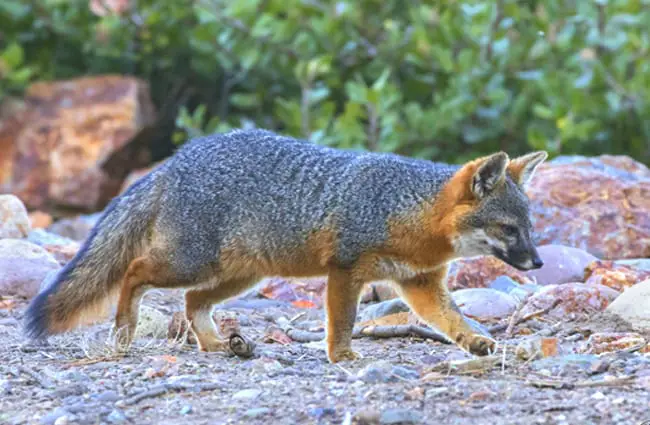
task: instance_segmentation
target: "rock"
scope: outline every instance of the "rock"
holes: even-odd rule
[[[637,258],[633,259],[626,259],[614,261],[614,265],[622,265],[631,267],[635,269],[646,271],[650,271],[650,258]]]
[[[173,341],[180,342],[185,340],[185,343],[192,345],[196,345],[197,341],[193,332],[189,329],[187,320],[183,311],[174,312],[170,321],[169,322],[167,330],[167,338]]]
[[[380,318],[392,314],[403,312],[407,312],[410,310],[407,304],[399,298],[385,301],[379,303],[370,305],[366,307],[360,312],[358,321],[363,322]]]
[[[357,372],[357,379],[370,384],[394,382],[405,380],[414,380],[419,378],[419,373],[412,369],[405,367],[392,365],[389,361],[381,360],[369,364]]]
[[[260,418],[261,417],[265,416],[271,412],[271,409],[262,407],[258,408],[256,408],[250,409],[245,412],[244,411],[244,416],[250,419]]]
[[[535,361],[531,363],[531,369],[538,371],[547,371],[550,376],[563,376],[576,370],[581,371],[590,372],[594,366],[600,359],[597,355],[591,354],[566,354],[568,355],[548,357]]]
[[[0,239],[7,238],[25,238],[31,229],[31,227],[27,211],[24,205],[19,198],[13,195],[0,195]]]
[[[156,168],[163,164],[167,160],[164,160],[156,163],[149,167],[135,170],[128,174],[127,178],[124,181],[120,190],[120,193],[124,193],[128,188],[141,178],[148,174]]]
[[[166,315],[154,308],[142,305],[140,306],[138,322],[134,337],[136,339],[146,337],[150,337],[156,339],[162,339],[167,337],[168,331],[168,319]]]
[[[479,321],[498,319],[508,316],[515,310],[518,304],[517,300],[513,297],[503,292],[488,288],[469,288],[467,289],[462,289],[452,292],[452,297],[464,315],[471,317]]]
[[[49,272],[55,272],[60,268],[60,264],[43,248],[24,240],[14,239],[1,239],[0,244],[0,296],[12,296],[24,298],[30,298],[37,294],[42,283]]]
[[[309,415],[315,418],[320,421],[323,418],[327,416],[332,416],[336,415],[336,409],[331,407],[317,407],[309,410]]]
[[[49,214],[45,212],[36,210],[38,211],[33,211],[28,214],[32,229],[44,229],[50,226],[53,222],[53,217]]]
[[[380,420],[380,424],[385,425],[400,424],[416,424],[422,422],[422,414],[414,410],[410,409],[394,408],[396,409],[389,409],[385,410],[381,413]]]
[[[578,348],[577,352],[582,353],[599,354],[629,350],[633,348],[639,349],[645,347],[648,342],[644,337],[637,333],[629,332],[601,332],[590,335],[589,339]]]
[[[620,293],[606,286],[600,285],[589,285],[581,283],[567,283],[560,285],[550,285],[545,287],[531,297],[521,311],[522,316],[547,308],[558,302],[557,306],[549,311],[546,315],[559,319],[575,319],[582,315],[590,315],[597,311],[603,311]]]
[[[393,284],[389,281],[376,281],[364,286],[361,297],[361,303],[378,302],[385,301],[394,299],[400,297],[395,290]]]
[[[587,284],[599,284],[607,286],[618,291],[621,291],[646,279],[650,278],[650,271],[646,271],[641,269],[637,269],[629,265],[617,264],[612,261],[594,261],[587,266],[584,272],[584,279]]]
[[[558,342],[557,338],[538,338],[534,338],[526,339],[520,342],[516,348],[515,351],[516,356],[521,360],[526,361],[545,357],[556,356],[558,352]]]
[[[641,331],[646,331],[650,330],[650,279],[649,279],[624,290],[621,295],[617,298],[608,306],[606,311],[619,316],[631,324],[634,329]]]
[[[368,425],[375,424],[379,423],[381,414],[380,412],[371,408],[363,408],[354,413],[354,420],[356,424],[363,425]]]
[[[51,233],[39,228],[30,232],[27,238],[28,241],[40,246],[50,253],[61,265],[63,265],[70,261],[76,254],[80,247],[80,243],[64,237]]]
[[[523,300],[529,294],[539,291],[541,286],[533,284],[520,284],[505,276],[500,276],[491,283],[490,282],[489,288],[503,292],[510,295],[518,301]]]
[[[522,284],[533,283],[523,272],[519,271],[493,256],[481,256],[472,258],[463,258],[451,262],[447,279],[447,285],[450,290],[473,288],[485,288],[498,277],[502,276],[506,276],[517,282]]]
[[[531,200],[531,211],[535,234],[534,240],[537,245],[559,244],[582,249],[601,259],[650,258],[650,236],[646,229],[650,228],[650,169],[626,156],[603,155],[598,157],[589,158],[578,156],[560,157],[539,166],[526,192]]]
[[[148,91],[148,84],[133,77],[106,75],[79,78],[73,80],[35,83],[26,89],[25,104],[16,120],[21,123],[12,128],[13,151],[11,176],[6,186],[20,197],[29,208],[41,208],[47,206],[73,207],[94,210],[100,207],[118,193],[122,182],[130,170],[145,166],[151,160],[146,138],[142,132],[154,123],[155,113]]]
[[[576,248],[565,246],[552,244],[538,247],[539,254],[544,263],[543,267],[539,269],[528,271],[524,274],[540,285],[562,284],[565,283],[582,281],[585,268],[591,263],[598,259],[586,251]]]
[[[54,223],[46,230],[57,235],[65,237],[75,241],[82,242],[88,237],[93,227],[97,222],[101,216],[101,212],[89,215],[80,215],[76,217],[62,219]]]
[[[190,405],[184,405],[180,410],[180,412],[178,412],[182,415],[186,415],[191,413],[192,411],[192,406]]]
[[[115,409],[111,411],[111,412],[106,418],[106,420],[110,423],[117,424],[124,423],[128,420],[125,414],[119,409]]]
[[[257,389],[245,389],[247,390],[242,390],[234,394],[232,398],[235,400],[253,400],[258,398],[262,393],[262,391]]]
[[[40,418],[40,423],[43,425],[54,425],[59,418],[65,417],[70,415],[70,411],[69,413],[65,408],[58,407],[50,413]]]
[[[265,279],[259,287],[259,293],[264,297],[270,299],[288,302],[300,307],[305,304],[309,304],[319,308],[323,306],[323,295],[324,295],[327,281],[325,277],[313,277],[315,278],[297,279],[273,278]]]
[[[25,100],[10,97],[3,93],[3,99],[0,103],[0,193],[10,193],[11,189],[10,185],[14,167],[14,158],[16,151],[15,137],[25,123],[26,117],[25,111],[26,105]]]

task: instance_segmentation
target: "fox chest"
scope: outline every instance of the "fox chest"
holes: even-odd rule
[[[375,271],[377,275],[376,278],[384,280],[402,281],[414,278],[416,276],[433,270],[435,268],[418,267],[403,261],[391,258],[382,258],[377,263]]]

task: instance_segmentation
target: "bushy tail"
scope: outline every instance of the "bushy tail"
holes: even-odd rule
[[[75,257],[59,271],[53,279],[31,302],[26,313],[26,332],[29,337],[40,338],[70,330],[80,325],[88,324],[105,317],[114,302],[120,288],[120,281],[130,262],[144,251],[153,220],[156,214],[161,190],[157,170],[142,178],[109,204]]]

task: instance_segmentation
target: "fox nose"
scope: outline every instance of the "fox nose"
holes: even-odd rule
[[[535,256],[532,261],[533,263],[534,268],[537,269],[541,268],[544,264],[544,263],[540,257],[539,256]]]

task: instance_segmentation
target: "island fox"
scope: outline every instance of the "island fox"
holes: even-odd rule
[[[111,201],[75,257],[34,297],[26,313],[26,332],[33,338],[42,338],[93,322],[109,313],[113,300],[118,297],[115,324],[117,349],[126,350],[131,343],[138,320],[139,303],[147,288],[185,288],[185,315],[202,351],[224,351],[228,345],[217,334],[211,313],[213,305],[242,293],[267,276],[297,277],[326,275],[327,358],[332,362],[358,358],[350,343],[362,286],[371,281],[390,280],[415,314],[442,332],[466,352],[485,356],[495,349],[495,340],[478,333],[464,318],[445,287],[447,264],[454,258],[493,255],[522,271],[543,266],[531,237],[528,200],[523,189],[538,165],[548,157],[545,151],[535,152],[511,160],[503,151],[457,166],[388,154],[339,150],[261,130],[239,130],[190,140],[169,159]]]

